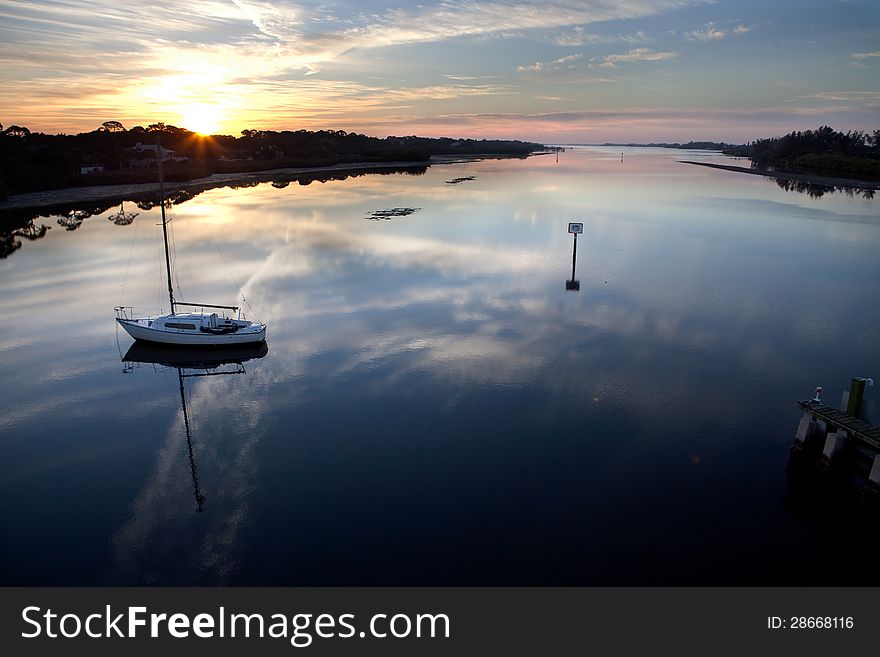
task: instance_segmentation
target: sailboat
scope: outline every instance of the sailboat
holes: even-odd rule
[[[212,347],[265,342],[267,325],[242,318],[241,307],[179,301],[174,298],[168,239],[162,161],[162,148],[157,138],[157,151],[162,228],[170,309],[170,314],[154,317],[135,317],[132,307],[119,306],[115,308],[117,322],[134,340],[165,344]],[[199,312],[177,312],[179,307],[197,309]],[[228,316],[227,310],[238,314],[235,318]],[[207,307],[211,312],[204,312]]]

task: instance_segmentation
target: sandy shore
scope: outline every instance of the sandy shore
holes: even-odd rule
[[[750,168],[693,161],[678,161],[682,163],[707,167],[774,178],[784,180],[835,187],[845,187],[874,190],[880,189],[880,182],[876,182],[828,177],[806,174],[759,170]]]
[[[449,163],[451,160],[440,159],[431,161],[407,162],[350,163],[320,167],[287,168],[252,172],[217,174],[202,178],[181,182],[166,183],[166,194],[181,190],[196,193],[218,187],[269,182],[282,182],[311,177],[320,178],[322,174],[334,174],[361,173],[374,170],[389,169],[404,169]],[[156,183],[113,185],[67,188],[11,195],[0,203],[0,211],[11,210],[45,209],[60,206],[80,205],[101,202],[106,203],[155,197],[157,190]]]

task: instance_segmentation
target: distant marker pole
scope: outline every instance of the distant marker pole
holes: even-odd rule
[[[570,222],[568,225],[568,232],[573,235],[572,273],[570,280],[566,281],[566,290],[571,291],[579,291],[580,287],[579,281],[575,280],[576,266],[577,239],[578,235],[583,233],[583,223],[578,223]]]

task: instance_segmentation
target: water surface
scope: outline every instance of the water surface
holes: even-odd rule
[[[422,175],[369,175],[331,182],[210,190],[171,208],[175,272],[184,299],[233,304],[241,287],[246,313],[268,323],[268,352],[238,365],[207,365],[212,376],[184,378],[192,460],[185,430],[177,367],[121,361],[132,341],[114,325],[112,308],[123,303],[156,312],[165,301],[157,209],[141,210],[130,225],[114,224],[115,209],[86,219],[70,232],[50,217],[51,231],[0,260],[0,516],[1,584],[461,585],[484,584],[877,584],[870,522],[845,521],[793,498],[785,468],[799,415],[794,403],[821,384],[834,402],[854,375],[880,376],[880,222],[877,201],[836,191],[816,197],[783,189],[768,179],[680,164],[677,159],[727,160],[719,155],[643,149],[576,148],[560,155],[432,167]],[[580,292],[566,291],[573,252],[567,222],[585,223],[576,254]]]

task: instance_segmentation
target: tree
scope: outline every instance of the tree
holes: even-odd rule
[[[25,127],[13,125],[3,131],[2,135],[23,138],[28,137],[31,133],[29,129]]]
[[[98,130],[106,132],[125,132],[126,130],[122,123],[118,121],[104,121]]]

